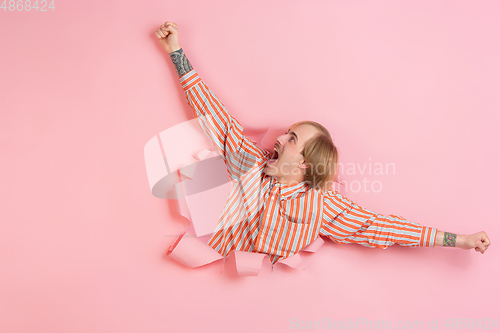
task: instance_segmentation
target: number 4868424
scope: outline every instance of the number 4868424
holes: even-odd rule
[[[38,0],[33,1],[29,0],[4,0],[0,8],[6,11],[29,11],[33,10],[40,11],[47,11],[47,8],[55,10],[54,0],[51,1],[50,4],[45,0],[38,1]]]

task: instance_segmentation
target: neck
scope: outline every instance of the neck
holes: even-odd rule
[[[284,177],[286,176],[279,177],[275,177],[278,183],[285,185],[292,186],[296,185],[304,181],[304,179],[303,175],[293,175],[290,177]]]

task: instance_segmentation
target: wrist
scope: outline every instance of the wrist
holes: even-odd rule
[[[175,46],[171,47],[169,47],[167,48],[167,52],[170,54],[182,48],[178,45]]]
[[[467,236],[465,235],[457,235],[456,242],[456,247],[464,249],[467,249]]]
[[[442,231],[438,231],[437,234],[435,244],[437,246],[452,247],[456,247],[466,249],[467,247],[467,236],[465,235],[454,234],[452,233]]]

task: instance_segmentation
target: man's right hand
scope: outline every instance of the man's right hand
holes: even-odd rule
[[[165,49],[169,53],[173,52],[181,48],[179,44],[178,37],[178,31],[177,26],[175,23],[167,21],[156,31],[156,34],[159,39],[161,44]]]

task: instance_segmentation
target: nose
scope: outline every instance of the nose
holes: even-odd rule
[[[284,141],[283,138],[285,135],[280,135],[282,136],[278,136],[276,140],[278,144],[282,147],[283,146],[282,142]]]

